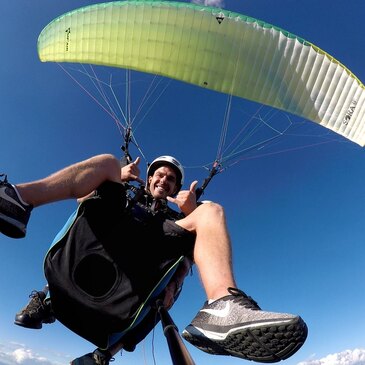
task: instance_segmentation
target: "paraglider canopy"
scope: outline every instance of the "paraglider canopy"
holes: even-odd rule
[[[75,62],[121,67],[165,76],[213,90],[248,99],[286,111],[327,127],[361,146],[365,145],[365,95],[364,86],[346,67],[322,50],[301,38],[279,28],[254,18],[224,10],[181,2],[133,0],[96,4],[66,13],[53,21],[41,32],[38,42],[39,57],[42,61]]]

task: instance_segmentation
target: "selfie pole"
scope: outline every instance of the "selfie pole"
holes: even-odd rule
[[[156,302],[158,313],[159,313],[164,334],[167,340],[168,345],[173,365],[195,365],[193,360],[178,332],[177,328],[171,317],[164,306],[161,300],[159,300]]]
[[[196,365],[192,358],[179,334],[176,326],[163,304],[162,300],[158,300],[156,303],[157,309],[160,317],[163,330],[165,337],[166,337],[173,365]],[[91,353],[75,359],[70,362],[70,365],[109,365],[110,358],[112,357],[124,347],[121,339],[114,344],[108,347],[106,352],[98,349]],[[104,355],[107,351],[108,356]]]

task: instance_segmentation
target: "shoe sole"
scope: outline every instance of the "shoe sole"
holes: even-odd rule
[[[208,353],[218,355],[228,355],[258,362],[267,363],[272,363],[287,359],[299,350],[306,340],[308,331],[307,326],[301,318],[297,317],[295,320],[285,323],[267,326],[249,327],[234,330],[228,333],[226,337],[221,340],[208,338],[194,326],[190,325],[183,331],[183,337],[189,342],[201,350]]]
[[[42,323],[45,324],[51,324],[55,322],[55,318],[53,317],[50,319],[46,319],[42,321],[43,322],[37,325],[33,325],[33,326],[20,321],[15,320],[14,323],[15,324],[25,328],[34,329],[41,329],[42,327]]]
[[[24,238],[25,236],[26,226],[18,221],[9,217],[4,215],[5,214],[0,213],[0,232],[1,232],[5,235],[12,238]]]
[[[15,320],[14,323],[15,324],[24,328],[35,329],[41,329],[42,327],[42,323],[41,323],[37,325],[31,326],[33,325],[26,324],[22,322]]]

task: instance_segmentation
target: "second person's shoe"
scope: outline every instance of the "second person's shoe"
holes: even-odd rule
[[[6,175],[0,175],[5,177],[0,182],[0,232],[12,238],[21,238],[25,237],[27,224],[33,207],[27,204],[22,200],[15,187],[9,183],[8,183]]]
[[[14,324],[27,328],[34,329],[41,329],[43,323],[47,323],[46,324],[55,322],[55,317],[53,316],[51,307],[50,303],[45,302],[46,294],[42,291],[33,291],[30,296],[31,299],[25,308],[23,308],[20,312],[16,314]]]

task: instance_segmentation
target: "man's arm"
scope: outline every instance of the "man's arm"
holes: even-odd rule
[[[138,166],[140,161],[140,157],[137,157],[135,161],[121,168],[121,182],[137,181],[141,183],[145,183],[144,182],[139,176],[140,174],[140,170]],[[92,191],[92,192],[85,196],[77,199],[77,203],[79,204],[88,198],[94,195],[96,191]]]

